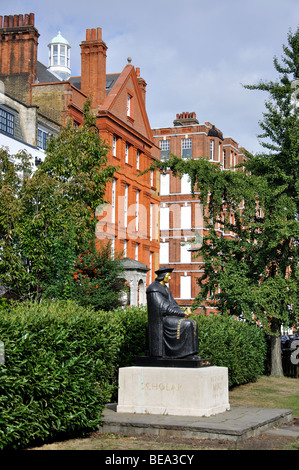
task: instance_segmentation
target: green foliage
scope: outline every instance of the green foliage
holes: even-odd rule
[[[103,408],[109,401],[114,389],[113,380],[117,373],[116,368],[117,357],[122,339],[122,333],[117,317],[105,312],[97,313],[90,309],[84,309],[71,302],[55,302],[29,303],[19,304],[0,316],[0,338],[5,344],[5,364],[0,366],[0,449],[9,449],[22,448],[36,443],[83,433],[97,428],[100,422]]]
[[[244,384],[250,382],[255,382],[258,378],[263,373],[267,347],[263,330],[255,325],[250,325],[245,322],[239,321],[227,315],[215,315],[211,316],[199,315],[192,317],[197,321],[199,330],[199,355],[205,358],[211,358],[214,366],[228,367],[229,379],[229,386]]]
[[[103,309],[107,311],[111,310],[119,305],[120,292],[125,288],[124,281],[121,277],[123,270],[120,258],[115,257],[115,259],[111,259],[111,243],[96,246],[94,240],[89,244],[89,248],[81,253],[78,258],[73,275],[75,283],[75,289],[70,298],[76,299],[79,304],[83,306],[92,306],[97,310]]]
[[[74,298],[75,286],[73,276],[74,268],[80,254],[94,242],[97,219],[95,213],[97,206],[103,203],[107,183],[112,177],[116,168],[107,164],[107,146],[98,133],[94,117],[90,113],[90,102],[84,104],[84,123],[80,128],[74,127],[70,121],[61,130],[58,136],[50,140],[47,148],[45,161],[33,175],[29,162],[30,158],[25,152],[11,157],[5,149],[0,150],[0,283],[9,289],[11,296],[18,300],[46,297],[55,298]]]
[[[126,367],[134,365],[136,356],[144,355],[146,348],[146,335],[147,315],[147,311],[146,307],[129,307],[125,308],[119,308],[113,311],[113,315],[116,316],[121,325],[121,329],[123,333],[123,338],[121,347],[118,358],[118,365],[121,367]]]

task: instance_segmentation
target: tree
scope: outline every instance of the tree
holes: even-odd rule
[[[237,316],[249,322],[259,322],[271,339],[271,374],[282,375],[280,343],[279,334],[282,326],[292,326],[296,320],[298,273],[298,172],[299,140],[298,107],[294,106],[294,83],[299,83],[299,30],[293,35],[289,34],[288,38],[289,46],[284,48],[283,66],[279,65],[278,60],[274,60],[275,68],[281,75],[277,82],[262,83],[247,88],[268,91],[271,99],[265,103],[267,111],[261,124],[263,131],[262,138],[267,139],[263,144],[268,152],[255,155],[246,154],[247,160],[234,171],[223,172],[219,164],[210,163],[205,157],[194,160],[184,161],[173,155],[167,162],[159,162],[157,166],[163,171],[170,169],[175,176],[189,174],[194,196],[196,191],[205,208],[205,224],[208,229],[208,235],[203,238],[198,254],[205,263],[204,273],[199,280],[200,292],[193,307],[198,307],[204,301],[208,301],[222,313]],[[234,237],[225,237],[225,232],[234,232]]]
[[[264,194],[262,203],[264,209],[263,213],[264,239],[263,250],[268,271],[268,282],[277,294],[276,305],[280,314],[272,319],[271,326],[274,334],[272,338],[273,364],[272,374],[277,375],[282,373],[280,361],[280,342],[278,335],[285,316],[285,310],[289,309],[289,324],[294,324],[296,320],[296,313],[295,309],[298,298],[298,281],[299,189],[298,171],[299,159],[299,110],[297,100],[299,89],[299,27],[293,35],[290,30],[288,37],[288,45],[283,46],[284,55],[281,64],[275,56],[274,61],[275,68],[280,75],[279,81],[273,82],[261,82],[257,85],[247,86],[248,89],[266,91],[270,96],[267,102],[263,120],[260,124],[263,133],[259,136],[262,140],[262,146],[269,151],[249,158],[246,167],[251,174],[262,177],[266,184],[267,190]]]
[[[114,307],[118,306],[120,301],[120,293],[123,293],[125,286],[123,278],[119,275],[124,271],[120,257],[111,258],[111,243],[96,245],[95,241],[93,238],[88,249],[82,251],[77,260],[73,274],[73,278],[76,285],[74,298],[81,306],[92,306],[97,310],[110,310]]]
[[[104,202],[106,184],[112,177],[116,168],[107,164],[107,146],[99,134],[93,117],[90,112],[90,103],[86,102],[84,109],[84,121],[81,128],[74,127],[70,121],[61,130],[58,136],[51,139],[48,145],[44,162],[34,174],[30,165],[30,156],[24,152],[12,157],[3,148],[0,154],[0,244],[1,248],[0,269],[0,283],[8,289],[11,296],[19,300],[44,297],[57,298],[78,298],[78,289],[74,280],[74,271],[80,255],[89,249],[94,252],[96,219],[95,214],[96,207]],[[111,266],[111,261],[105,252],[104,260]],[[113,272],[122,271],[117,262]],[[109,286],[115,288],[115,283]]]

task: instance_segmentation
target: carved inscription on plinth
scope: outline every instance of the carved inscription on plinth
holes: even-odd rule
[[[182,390],[182,384],[159,383],[152,383],[148,382],[146,383],[141,383],[141,386],[142,390],[153,391],[169,391],[173,392],[174,391],[178,392]]]

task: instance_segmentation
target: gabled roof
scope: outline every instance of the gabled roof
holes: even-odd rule
[[[136,131],[143,135],[153,142],[153,137],[147,114],[144,100],[141,93],[136,74],[135,69],[133,65],[128,64],[118,76],[117,78],[109,89],[106,97],[99,110],[99,115],[108,114],[112,115],[124,122],[127,120],[126,110],[127,92],[134,92],[134,123],[128,124]]]
[[[127,118],[126,113],[126,105],[127,89],[131,90],[134,94],[134,114],[135,116],[134,123],[128,123],[128,125],[152,142],[153,142],[152,132],[146,110],[145,103],[140,90],[134,66],[128,64],[121,73],[106,74],[106,97],[99,110],[99,115],[109,114],[125,123]],[[60,83],[61,79],[40,62],[37,62],[37,79],[36,83]],[[81,76],[71,76],[67,81],[81,91]],[[118,106],[119,101],[122,101],[121,106]]]

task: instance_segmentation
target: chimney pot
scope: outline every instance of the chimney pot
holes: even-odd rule
[[[91,38],[91,30],[90,29],[86,29],[86,40],[90,40]]]
[[[96,40],[96,29],[92,29],[91,32],[91,38],[92,40]]]
[[[102,40],[102,28],[98,27],[97,30],[97,38],[98,40]]]

